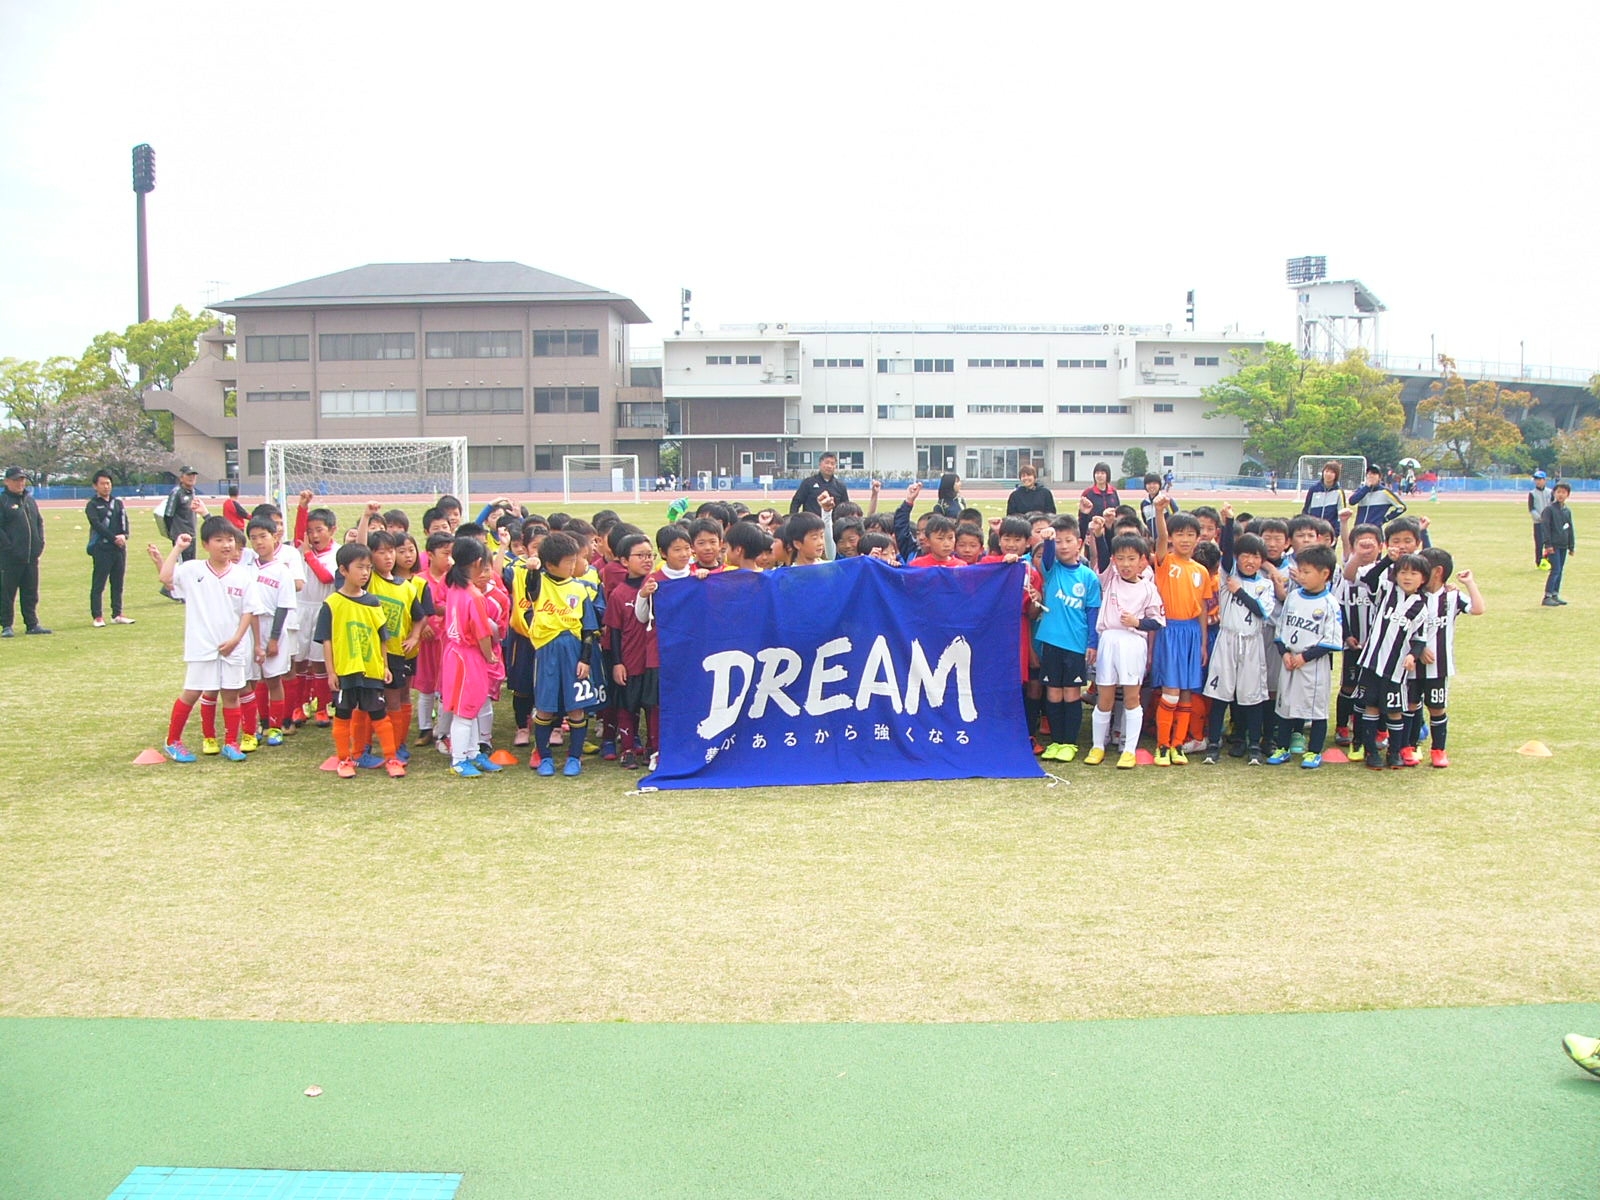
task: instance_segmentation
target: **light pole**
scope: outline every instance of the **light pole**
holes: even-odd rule
[[[136,197],[136,239],[138,306],[138,322],[142,324],[150,319],[149,298],[146,213],[145,196],[155,188],[154,150],[149,144],[142,143],[132,148],[132,184]]]

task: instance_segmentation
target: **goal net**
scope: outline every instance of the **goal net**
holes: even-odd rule
[[[1361,455],[1302,455],[1297,460],[1296,490],[1302,492],[1311,484],[1319,480],[1324,466],[1331,462],[1339,464],[1341,469],[1339,485],[1346,493],[1363,486],[1367,460]]]
[[[414,438],[410,439],[279,440],[265,442],[265,490],[287,513],[290,499],[306,488],[319,496],[354,496],[368,498],[391,496],[451,494],[469,506],[467,438]]]
[[[633,504],[642,502],[638,455],[564,455],[562,470],[563,503],[571,503],[575,495],[585,493],[609,493],[632,496]]]

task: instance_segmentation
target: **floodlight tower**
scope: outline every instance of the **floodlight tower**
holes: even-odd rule
[[[1286,281],[1297,292],[1297,349],[1302,357],[1336,361],[1356,349],[1364,349],[1374,357],[1378,350],[1378,317],[1387,308],[1360,280],[1328,280],[1325,256],[1306,256],[1287,260]]]
[[[150,319],[149,302],[147,241],[145,196],[155,189],[154,151],[149,144],[141,143],[132,149],[132,183],[136,198],[136,241],[138,308],[138,322],[142,324]]]

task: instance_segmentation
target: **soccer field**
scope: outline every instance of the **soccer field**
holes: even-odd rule
[[[42,617],[57,635],[0,643],[6,792],[0,810],[0,1017],[222,1018],[290,1022],[1016,1022],[1587,1002],[1600,975],[1600,945],[1586,936],[1600,893],[1584,854],[1600,829],[1600,807],[1586,762],[1600,633],[1595,570],[1585,553],[1568,563],[1568,609],[1543,609],[1521,499],[1424,503],[1436,542],[1477,573],[1489,613],[1462,621],[1450,708],[1452,769],[1370,774],[1355,766],[1137,769],[1057,765],[1062,782],[974,781],[633,795],[636,776],[595,760],[579,779],[538,779],[523,766],[477,782],[449,778],[442,756],[418,749],[411,777],[395,782],[376,772],[346,783],[316,769],[330,742],[311,728],[241,764],[130,766],[138,751],[158,744],[179,682],[182,609],[159,598],[148,560],[130,555],[129,628],[90,629],[81,511],[48,510]],[[664,504],[617,508],[652,532]],[[1578,504],[1579,550],[1599,506]],[[1516,748],[1536,738],[1554,757],[1521,757]],[[509,743],[510,704],[501,705],[499,743]],[[1552,1028],[1536,1053],[1550,1055],[1564,1029]]]

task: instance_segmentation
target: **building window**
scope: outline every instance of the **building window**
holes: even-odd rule
[[[408,333],[375,333],[319,334],[319,360],[324,361],[364,361],[414,359],[415,334]]]
[[[630,370],[630,386],[635,387],[658,388],[662,387],[662,368],[658,366],[632,366]]]
[[[914,360],[914,373],[954,373],[954,359],[937,359],[927,358]]]
[[[956,456],[956,448],[954,444],[934,444],[919,446],[917,450],[918,464],[917,470],[919,477],[927,477],[949,471],[955,470]]]
[[[249,449],[247,453],[247,474],[253,477],[261,477],[265,475],[266,466],[264,449]]]
[[[542,414],[579,413],[597,413],[599,409],[599,389],[595,387],[548,387],[535,389],[534,412]]]
[[[753,355],[735,355],[735,365],[762,365],[762,356],[758,354]]]
[[[910,420],[912,415],[912,409],[911,405],[898,404],[894,405],[877,405],[877,419],[882,420]]]
[[[417,409],[417,392],[412,389],[325,391],[320,394],[320,411],[323,418],[387,417],[416,414]]]
[[[864,405],[819,404],[813,406],[813,414],[864,414]]]
[[[470,472],[501,473],[522,472],[525,468],[525,449],[523,445],[468,445],[468,468]]]
[[[838,465],[840,469],[859,471],[864,470],[864,451],[858,450],[836,450]]]
[[[1043,368],[1045,361],[1041,359],[1017,358],[985,358],[981,359],[968,359],[968,366],[974,368]]]
[[[599,445],[583,444],[557,444],[535,445],[535,471],[561,471],[563,456],[597,455],[600,450]]]
[[[864,368],[864,359],[860,358],[817,358],[812,360],[814,368]]]
[[[815,452],[811,451],[801,451],[789,450],[786,457],[787,469],[797,469],[808,468],[814,465],[813,461]]]
[[[1193,360],[1195,366],[1203,366],[1216,367],[1220,365],[1219,356],[1211,355],[1197,355]]]
[[[1158,354],[1154,356],[1154,366],[1171,366],[1175,365],[1175,360],[1172,354]]]
[[[954,405],[915,405],[913,414],[916,419],[954,419]]]
[[[310,397],[309,391],[260,391],[260,392],[246,392],[246,403],[293,401],[309,401]]]
[[[520,413],[524,412],[524,393],[522,388],[464,388],[460,389],[426,389],[426,410],[429,415]]]
[[[290,335],[246,336],[245,341],[246,362],[270,362],[309,361],[309,334]]]
[[[1016,479],[1021,465],[1034,464],[1037,458],[1043,458],[1030,447],[969,447],[966,452],[966,477],[977,479]]]
[[[732,365],[732,355],[706,355],[706,365]]]
[[[901,358],[879,358],[877,362],[877,372],[881,374],[896,374],[913,373],[913,360]]]
[[[1130,406],[1126,405],[1057,405],[1057,412],[1064,414],[1126,414],[1130,412]]]
[[[533,335],[533,357],[562,356],[598,356],[599,330],[534,330]]]
[[[428,359],[449,358],[521,358],[523,354],[522,332],[518,330],[505,331],[476,331],[430,332],[426,334],[426,355]]]
[[[1102,359],[1057,359],[1057,368],[1068,369],[1106,369],[1108,365],[1108,360]]]
[[[667,422],[667,412],[665,403],[624,403],[616,404],[617,424],[618,429],[654,429],[665,430]]]
[[[1174,404],[1170,403],[1155,403],[1152,410],[1156,413],[1174,413]]]
[[[967,413],[972,414],[1043,414],[1044,408],[1042,404],[979,404],[967,406]]]

